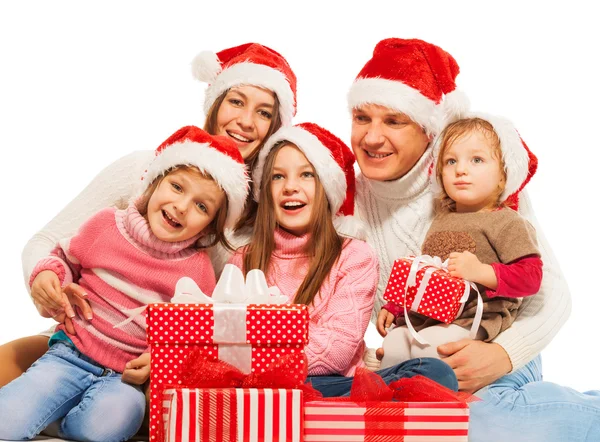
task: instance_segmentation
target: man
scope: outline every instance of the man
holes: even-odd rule
[[[380,278],[373,317],[374,321],[384,303],[382,297],[394,260],[400,257],[420,254],[421,245],[434,216],[433,206],[434,194],[430,186],[430,172],[433,165],[432,140],[440,133],[445,119],[458,117],[469,108],[466,99],[456,90],[455,81],[459,68],[452,56],[438,47],[422,41],[391,38],[381,41],[353,84],[348,97],[352,115],[351,144],[361,171],[357,179],[357,213],[368,224],[368,242],[377,250],[380,261]],[[467,339],[438,346],[439,355],[454,369],[461,390],[477,393],[484,401],[471,404],[470,440],[481,441],[531,440],[556,441],[600,440],[600,392],[585,394],[542,381],[540,352],[552,339],[567,319],[570,312],[570,294],[557,262],[536,222],[526,194],[521,194],[518,211],[536,227],[544,268],[544,276],[540,293],[525,299],[515,323],[490,343]]]

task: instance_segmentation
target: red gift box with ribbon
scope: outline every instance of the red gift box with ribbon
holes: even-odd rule
[[[171,304],[151,304],[147,311],[147,337],[151,350],[150,399],[150,442],[161,442],[162,416],[162,393],[167,388],[268,387],[287,388],[280,385],[286,381],[271,366],[277,366],[284,370],[284,376],[292,381],[294,386],[301,384],[306,377],[306,365],[304,347],[308,341],[308,311],[306,305],[280,304],[286,300],[275,287],[268,288],[263,272],[254,269],[244,277],[239,268],[227,264],[211,297],[205,296],[190,278],[182,278],[178,283]],[[212,370],[209,366],[214,361],[222,362],[233,370],[225,370],[221,364],[212,378],[195,379],[189,375]],[[242,377],[249,376],[250,386]],[[232,377],[222,383],[225,375]]]
[[[469,409],[467,404],[452,402],[372,402],[366,403],[321,401],[305,402],[304,415],[304,442],[359,441],[414,442],[424,441],[437,441],[468,442]]]
[[[227,389],[169,389],[164,392],[164,408],[165,442],[257,442],[262,441],[285,442],[301,442],[303,438],[303,426],[302,391],[294,389],[265,389],[259,388],[241,389],[225,388]]]
[[[425,256],[402,258],[395,261],[383,296],[385,300],[393,302],[410,310],[445,323],[451,323],[459,316],[462,309],[469,296],[471,284],[463,279],[450,276],[446,269],[446,265],[439,258]]]
[[[360,441],[413,442],[437,441],[468,442],[469,409],[468,403],[480,399],[466,393],[452,391],[423,376],[415,376],[411,378],[403,378],[388,385],[377,374],[364,369],[358,369],[353,382],[350,397],[309,400],[304,403],[304,442]]]
[[[148,307],[148,340],[151,347],[151,376],[150,427],[151,441],[159,441],[158,430],[162,412],[161,401],[158,392],[166,385],[174,386],[181,385],[181,368],[189,354],[194,350],[209,360],[224,360],[236,367],[244,374],[263,372],[268,366],[284,357],[290,362],[286,376],[306,376],[304,365],[304,347],[308,340],[308,314],[306,305],[214,304],[153,304]]]

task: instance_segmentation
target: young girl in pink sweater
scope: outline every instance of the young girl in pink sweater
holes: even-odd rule
[[[259,202],[256,221],[250,243],[236,252],[229,262],[246,272],[255,268],[264,270],[269,285],[275,285],[293,302],[310,306],[309,342],[306,349],[310,382],[326,396],[340,396],[349,392],[356,368],[364,365],[362,358],[365,350],[364,335],[369,322],[378,280],[378,262],[374,251],[362,240],[364,236],[359,223],[352,215],[354,208],[354,156],[348,147],[331,133],[313,123],[304,123],[296,126],[282,128],[272,136],[261,151],[253,175],[255,199]],[[381,373],[386,382],[417,374],[428,375],[456,390],[456,380],[451,369],[445,363],[436,360],[430,365],[428,361],[411,361]]]
[[[135,313],[149,303],[166,302],[173,296],[176,283],[183,276],[192,277],[205,293],[213,293],[215,277],[209,257],[202,249],[220,242],[227,246],[224,234],[225,226],[232,226],[242,212],[248,191],[248,179],[242,157],[234,142],[223,137],[212,136],[193,126],[181,128],[159,147],[141,182],[140,195],[126,210],[104,209],[88,220],[72,238],[61,240],[50,256],[39,261],[29,283],[40,286],[48,294],[72,282],[79,284],[87,293],[86,297],[95,314],[91,321],[76,315],[71,320],[75,334],[61,324],[49,341],[49,351],[24,374],[0,390],[0,439],[32,439],[51,422],[60,420],[59,436],[67,439],[84,440],[123,441],[133,436],[142,424],[145,406],[144,394],[139,385],[127,384],[121,375],[132,360],[149,359],[146,340],[145,318]],[[49,315],[56,313],[41,309],[40,314]],[[142,375],[147,379],[149,370]]]

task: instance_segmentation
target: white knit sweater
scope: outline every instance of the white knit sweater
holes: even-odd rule
[[[377,252],[380,262],[380,276],[372,321],[385,303],[382,298],[394,260],[403,256],[420,254],[421,246],[434,217],[433,204],[434,195],[430,187],[429,173],[433,160],[430,148],[410,172],[398,180],[386,182],[370,180],[359,174],[357,178],[356,207],[357,214],[368,226],[368,236],[367,241]],[[550,342],[569,316],[571,308],[570,293],[555,257],[534,216],[528,196],[525,192],[520,196],[519,213],[533,224],[536,230],[544,267],[544,275],[540,292],[534,296],[525,298],[517,319],[512,326],[497,337],[494,341],[502,346],[509,355],[514,371],[520,368],[531,360]]]
[[[370,181],[359,175],[357,181],[357,214],[369,225],[367,242],[377,251],[380,262],[380,274],[374,316],[383,304],[382,296],[394,259],[411,254],[418,254],[426,233],[433,219],[433,194],[430,188],[428,173],[432,163],[432,153],[428,150],[414,168],[405,176],[398,180],[390,182]],[[523,366],[537,355],[552,339],[567,319],[571,308],[570,294],[557,262],[534,216],[528,197],[525,192],[520,199],[520,212],[536,229],[544,266],[544,276],[541,290],[537,295],[524,299],[523,306],[514,324],[494,340],[507,351],[515,370]],[[26,244],[22,257],[23,268],[26,284],[38,260],[48,255],[59,239],[72,236],[83,222],[101,209],[116,205],[122,205],[133,196],[142,173],[155,155],[153,151],[137,151],[123,157],[107,167],[66,207]],[[226,260],[225,254],[219,261]]]

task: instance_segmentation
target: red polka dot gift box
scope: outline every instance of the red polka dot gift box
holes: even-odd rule
[[[163,391],[168,388],[173,389],[191,387],[186,381],[192,371],[202,374],[214,360],[234,369],[236,381],[244,376],[259,377],[273,371],[273,376],[280,375],[272,368],[278,364],[285,367],[285,377],[298,380],[301,385],[307,375],[304,348],[308,341],[308,306],[292,304],[244,304],[250,299],[275,300],[278,296],[257,297],[239,296],[238,289],[224,295],[219,289],[219,285],[231,288],[232,283],[221,284],[222,277],[212,297],[194,297],[195,283],[191,289],[189,279],[179,281],[173,301],[187,303],[153,304],[148,307],[147,322],[147,336],[151,351],[150,400],[150,441],[156,442],[164,440],[162,433],[163,413]],[[222,387],[222,383],[213,385],[209,382],[202,385],[207,388]],[[230,374],[225,372],[214,377],[215,382]],[[189,303],[195,299],[205,299],[206,303]],[[194,358],[195,366],[187,359]],[[230,304],[229,299],[238,301]],[[227,385],[238,386],[233,382]]]
[[[385,291],[383,295],[384,299],[405,308],[405,312],[412,311],[445,323],[452,323],[460,314],[465,303],[469,296],[471,284],[462,278],[452,277],[446,269],[446,264],[436,257],[425,256],[403,258],[395,260]]]

